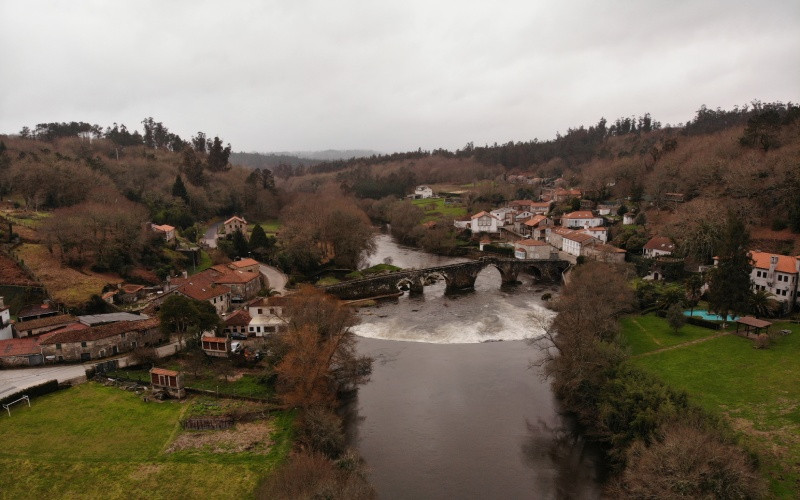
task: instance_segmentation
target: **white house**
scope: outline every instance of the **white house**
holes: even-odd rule
[[[0,340],[5,340],[13,338],[13,329],[11,323],[10,316],[10,312],[9,308],[4,306],[4,301],[3,297],[0,297]]]
[[[754,263],[751,273],[751,280],[754,290],[762,290],[772,293],[776,300],[784,304],[784,308],[789,308],[797,302],[798,288],[798,281],[800,281],[800,256],[787,256],[755,251],[751,251],[749,255]],[[718,263],[715,258],[715,265]]]
[[[633,214],[627,213],[623,215],[623,225],[633,225],[635,222],[635,215]]]
[[[597,227],[603,225],[603,218],[599,216],[594,215],[592,211],[586,210],[581,211],[576,211],[562,216],[562,226],[570,228],[574,228]]]
[[[599,243],[599,241],[590,235],[576,231],[574,231],[563,236],[563,251],[566,253],[577,257],[583,255],[583,249],[586,247],[595,243]]]
[[[421,199],[433,198],[433,190],[429,186],[421,185],[415,188],[414,198]]]
[[[545,238],[547,243],[559,250],[563,250],[563,240],[566,235],[572,234],[575,231],[564,227],[554,227],[546,231],[546,236]]]
[[[526,239],[515,242],[515,258],[520,259],[548,259],[550,256],[551,246],[543,241],[530,239]]]
[[[473,233],[485,232],[488,233],[495,233],[499,232],[499,229],[502,224],[501,221],[494,216],[484,211],[481,211],[471,217],[470,224],[470,228]]]
[[[510,225],[514,223],[514,216],[516,212],[513,208],[507,207],[503,207],[491,211],[490,214],[496,218],[501,222],[501,225]]]
[[[620,205],[614,204],[607,204],[600,203],[602,204],[598,204],[597,209],[599,215],[617,215]]]
[[[650,258],[655,258],[661,256],[671,255],[675,249],[675,245],[670,238],[661,236],[655,236],[646,243],[643,248],[643,255]]]
[[[608,228],[603,226],[597,227],[586,227],[578,231],[590,235],[604,243],[607,243],[608,239]]]
[[[248,327],[248,336],[262,337],[269,334],[285,331],[288,327],[288,319],[284,313],[284,308],[287,303],[287,299],[283,297],[273,296],[274,297],[260,298],[255,300],[248,305],[248,312],[251,318]]]

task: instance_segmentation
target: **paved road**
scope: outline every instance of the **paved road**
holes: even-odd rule
[[[269,287],[283,295],[285,292],[285,286],[288,281],[288,279],[286,275],[278,269],[264,264],[260,264],[260,270],[267,278]]]
[[[109,358],[82,364],[32,367],[0,370],[0,398],[17,391],[55,379],[61,383],[85,375],[86,370],[101,361],[107,361],[113,359],[124,359],[128,356],[124,354],[113,358]],[[156,348],[157,355],[161,358],[176,354],[178,342],[174,341]]]
[[[217,248],[217,236],[218,230],[223,221],[219,221],[214,223],[213,223],[205,233],[202,240],[204,244],[210,248]]]
[[[85,375],[85,371],[90,365],[80,365],[44,366],[4,370],[0,370],[0,399],[4,396],[26,388],[46,382],[50,380],[57,379],[60,383],[72,379]]]

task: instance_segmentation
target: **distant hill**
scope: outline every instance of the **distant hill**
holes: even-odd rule
[[[242,152],[232,153],[230,157],[231,163],[253,168],[267,168],[271,169],[279,165],[300,166],[309,166],[328,161],[347,160],[354,158],[370,157],[381,153],[370,150],[325,150],[323,151],[270,152],[272,153]]]

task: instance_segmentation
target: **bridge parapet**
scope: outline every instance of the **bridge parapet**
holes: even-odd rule
[[[446,281],[448,292],[473,288],[478,274],[487,266],[495,266],[500,272],[503,285],[516,283],[519,273],[523,271],[534,271],[538,279],[555,280],[560,279],[560,273],[569,266],[569,262],[556,259],[528,260],[498,257],[482,257],[482,259],[421,269],[408,269],[339,283],[322,287],[325,291],[345,300],[350,300],[395,294],[399,291],[421,292],[424,287],[440,277]]]

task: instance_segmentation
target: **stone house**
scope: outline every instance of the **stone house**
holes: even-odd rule
[[[130,304],[140,300],[145,296],[144,286],[135,284],[124,284],[119,287],[119,291],[117,295],[117,300],[123,304]]]
[[[184,278],[176,278],[172,280],[171,285],[176,285],[175,293],[179,293],[195,300],[202,301],[207,301],[215,307],[218,315],[222,315],[230,309],[231,301],[231,290],[228,286],[215,283],[215,279],[219,276],[220,272],[210,269],[194,275]]]
[[[60,331],[39,342],[44,355],[57,361],[78,361],[82,362],[116,355],[122,353],[129,352],[138,347],[155,345],[167,339],[161,331],[159,320],[155,318],[137,321],[126,321],[111,323],[99,326]]]
[[[44,358],[39,342],[40,338],[34,337],[26,337],[24,338],[17,338],[0,340],[0,367],[8,367],[37,366],[43,364]]]
[[[240,303],[255,297],[262,288],[262,281],[260,272],[236,270],[229,269],[223,265],[219,265],[203,272],[210,273],[216,271],[218,275],[212,278],[214,284],[226,286],[230,288],[230,297],[231,303]]]
[[[500,221],[499,225],[502,226],[513,225],[516,212],[516,210],[512,208],[508,207],[501,207],[503,208],[494,209],[489,214],[496,218]]]
[[[626,251],[617,247],[603,243],[599,243],[587,246],[583,248],[583,254],[588,258],[602,262],[615,263],[624,263],[625,259]]]
[[[543,215],[535,215],[526,221],[521,228],[520,233],[536,240],[545,241],[549,230],[553,229],[554,225],[553,220]]]
[[[580,190],[576,189],[570,189],[556,188],[552,194],[552,200],[558,203],[564,203],[574,198],[581,198],[582,194]]]
[[[162,390],[174,397],[181,398],[185,397],[184,377],[183,373],[161,368],[152,368],[150,371],[151,383],[153,390]]]
[[[73,323],[78,322],[78,318],[70,315],[61,314],[63,315],[50,316],[32,320],[17,322],[14,326],[16,333],[16,337],[20,338],[24,337],[37,335],[51,331]]]
[[[224,231],[227,235],[232,235],[238,230],[242,232],[243,234],[247,235],[247,222],[242,218],[238,216],[234,216],[224,221],[223,225]]]
[[[548,259],[550,256],[551,246],[543,241],[532,239],[526,239],[515,242],[515,258],[520,259]]]
[[[260,273],[260,263],[254,259],[250,258],[244,258],[239,260],[231,262],[227,265],[229,269],[240,271],[247,271],[256,273]]]
[[[44,303],[32,306],[27,306],[20,310],[17,315],[18,321],[25,321],[47,317],[61,314],[61,312],[50,304],[46,302]]]
[[[162,235],[165,241],[169,242],[175,239],[175,227],[166,224],[162,225],[151,224],[151,230]]]

